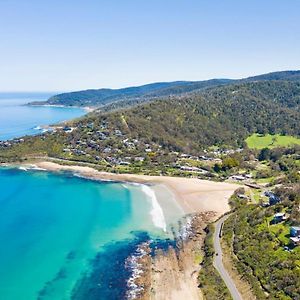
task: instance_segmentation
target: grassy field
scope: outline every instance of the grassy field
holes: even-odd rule
[[[252,135],[246,139],[246,142],[249,148],[261,149],[266,148],[283,147],[287,147],[296,144],[300,145],[300,139],[292,136],[283,136],[278,134],[276,135],[271,135],[269,134],[267,135],[254,134]]]

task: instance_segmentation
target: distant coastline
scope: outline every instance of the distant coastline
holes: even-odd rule
[[[46,95],[33,95],[24,93],[26,94],[10,94],[6,95],[0,94],[1,101],[0,102],[0,140],[2,141],[11,140],[15,138],[22,138],[25,136],[33,136],[43,132],[43,130],[37,130],[41,127],[53,124],[59,124],[65,121],[70,121],[83,116],[92,110],[89,108],[81,107],[79,108],[75,107],[71,108],[58,106],[58,109],[51,105],[52,106],[36,106],[28,105],[28,101],[41,100],[46,99]]]
[[[91,112],[95,110],[96,108],[97,107],[93,107],[83,106],[85,107],[77,106],[71,106],[56,104],[35,104],[34,102],[32,103],[23,104],[26,106],[37,107],[51,107],[56,108],[54,107],[61,108],[71,108],[82,109],[86,111],[87,112]]]

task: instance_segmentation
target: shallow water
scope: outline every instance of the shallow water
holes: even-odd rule
[[[52,107],[38,106],[29,106],[23,105],[33,101],[39,101],[46,100],[51,96],[50,94],[24,93],[0,93],[0,140],[5,140],[20,137],[26,135],[36,134],[42,132],[42,128],[39,126],[52,124],[76,118],[85,114],[86,113],[84,109],[76,108]]]
[[[151,239],[158,240],[172,237],[171,225],[182,216],[182,212],[171,199],[168,204],[168,211],[173,211],[171,220],[166,213],[162,216],[160,211],[155,215],[157,204],[153,205],[153,199],[143,191],[143,187],[139,185],[125,184],[110,182],[101,183],[76,177],[70,174],[55,174],[38,171],[25,171],[9,168],[0,168],[0,204],[1,208],[0,229],[0,298],[5,300],[28,299],[123,299],[127,289],[126,280],[130,274],[125,267],[125,260],[139,243]]]

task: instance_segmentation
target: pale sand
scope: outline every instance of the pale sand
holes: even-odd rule
[[[163,176],[153,176],[129,174],[117,174],[104,172],[100,172],[90,167],[61,165],[56,163],[44,161],[35,163],[36,166],[51,171],[70,171],[78,173],[82,176],[97,180],[110,180],[152,184],[159,183],[164,185],[173,192],[179,204],[186,213],[201,212],[212,211],[216,212],[216,217],[218,217],[230,210],[228,200],[235,190],[240,187],[239,185],[220,182],[216,182],[205,180],[201,180],[194,178],[171,177]]]

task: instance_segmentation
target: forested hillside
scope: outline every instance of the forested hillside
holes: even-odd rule
[[[48,104],[55,105],[78,106],[88,106],[99,107],[105,105],[110,104],[109,110],[110,109],[129,106],[134,104],[148,101],[163,97],[167,97],[177,95],[185,95],[189,93],[198,93],[208,88],[244,82],[270,81],[300,81],[300,71],[284,71],[260,75],[239,80],[223,79],[214,79],[202,81],[182,81],[170,82],[154,83],[141,86],[116,89],[93,89],[68,93],[59,94],[52,97],[45,102],[34,102],[31,104]]]
[[[101,106],[110,103],[114,103],[120,101],[148,100],[157,97],[183,93],[195,90],[226,84],[231,81],[227,79],[216,79],[198,82],[180,81],[175,82],[155,83],[141,86],[118,89],[108,89],[88,90],[61,94],[53,96],[46,102],[34,102],[30,104],[47,104],[54,105],[77,106]]]
[[[272,80],[287,80],[291,81],[296,80],[300,80],[300,72],[299,70],[295,70],[293,71],[289,71],[273,72],[265,74],[255,76],[246,78],[245,81],[253,81]]]
[[[69,122],[70,129],[55,128],[56,133],[47,133],[39,137],[29,138],[19,145],[0,150],[3,157],[9,157],[9,160],[27,154],[44,153],[64,157],[63,150],[70,157],[82,160],[94,161],[103,159],[118,160],[122,158],[139,156],[148,157],[145,153],[153,152],[164,157],[173,152],[186,153],[197,155],[202,151],[212,146],[224,147],[229,149],[242,147],[246,146],[245,139],[253,133],[266,134],[279,134],[300,137],[300,113],[299,109],[300,89],[300,81],[294,80],[264,80],[260,81],[241,81],[237,83],[203,89],[199,91],[165,97],[125,108],[105,111],[97,110],[78,120]]]
[[[264,133],[277,133],[293,135],[300,135],[300,114],[298,110],[300,93],[300,82],[291,82],[279,81],[277,82],[252,82],[220,87],[206,90],[200,94],[191,95],[184,97],[173,97],[166,100],[158,100],[128,109],[104,114],[98,113],[89,120],[96,122],[104,119],[122,131],[133,137],[155,142],[170,148],[180,150],[195,150],[202,146],[223,145],[242,145],[245,138],[253,132]]]

